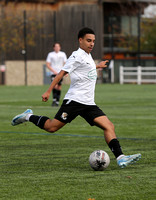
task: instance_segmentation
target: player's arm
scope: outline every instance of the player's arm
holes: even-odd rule
[[[56,75],[56,76],[52,82],[50,86],[46,92],[42,95],[42,101],[46,102],[47,100],[48,102],[49,97],[51,93],[51,92],[55,86],[55,85],[59,83],[59,81],[68,73],[66,71],[62,70]]]
[[[110,60],[104,60],[106,61],[102,61],[96,65],[96,68],[104,68],[108,67],[107,64],[109,61]]]
[[[46,62],[46,64],[47,68],[51,71],[56,75],[57,73],[53,68],[49,62]]]

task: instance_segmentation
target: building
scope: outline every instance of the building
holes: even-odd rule
[[[77,49],[77,33],[80,28],[87,26],[95,30],[96,36],[96,44],[93,53],[94,58],[99,60],[108,58],[118,60],[121,64],[121,60],[125,60],[129,59],[136,60],[141,53],[139,47],[139,40],[138,36],[139,32],[139,27],[138,23],[139,17],[143,12],[145,7],[151,3],[155,3],[155,0],[81,0],[7,0],[0,0],[0,15],[1,21],[10,15],[10,23],[13,25],[11,19],[20,22],[18,28],[15,24],[15,31],[17,29],[21,39],[18,44],[9,46],[10,42],[5,49],[0,48],[1,60],[9,61],[12,60],[23,60],[23,55],[28,60],[45,60],[48,52],[52,50],[52,46],[54,42],[58,41],[62,44],[62,48],[67,54],[69,56],[73,50]],[[123,32],[137,39],[136,45],[138,45],[136,49],[131,51],[127,48],[120,46],[120,41],[126,37]],[[0,43],[2,43],[1,34],[6,34],[7,29],[0,26]],[[23,33],[24,29],[24,24],[26,29],[25,39],[26,39],[24,44],[24,37]],[[8,33],[11,39],[17,34],[11,35],[13,31]],[[137,61],[132,61],[132,65],[137,65]],[[150,55],[155,56],[155,52],[150,52]],[[24,20],[24,11],[26,15]],[[26,54],[24,53],[26,49]],[[13,26],[12,30],[14,30]],[[118,67],[116,67],[117,71]],[[116,81],[118,81],[117,77]]]
[[[149,3],[156,2],[154,1],[121,1],[118,0],[114,1],[109,0],[105,0],[103,5],[104,21],[104,44],[103,46],[104,58],[113,59],[128,59],[132,58],[137,57],[138,53],[144,53],[149,54],[153,53],[153,56],[155,56],[155,52],[141,52],[139,45],[141,33],[140,26],[141,22],[141,15],[143,15],[144,11],[144,10],[148,5]],[[135,48],[132,42],[135,42]],[[128,40],[126,44],[126,42],[129,38],[129,42],[128,44]],[[122,43],[125,42],[124,44]]]
[[[39,23],[42,24],[37,36],[36,36],[36,42],[34,46],[28,46],[28,59],[44,59],[47,54],[51,49],[51,47],[54,41],[60,41],[64,50],[66,50],[68,55],[77,47],[76,42],[77,40],[76,35],[79,29],[84,26],[88,26],[94,29],[96,33],[96,44],[95,49],[93,53],[96,59],[100,59],[106,54],[109,58],[112,53],[112,47],[113,49],[113,53],[118,53],[118,57],[124,56],[120,54],[126,51],[122,48],[118,48],[117,43],[123,37],[123,32],[137,37],[138,33],[138,13],[142,14],[145,7],[150,3],[156,1],[152,0],[147,1],[143,0],[26,0],[28,1],[20,0],[2,0],[0,6],[1,4],[1,12],[5,13],[6,16],[8,12],[13,12],[20,13],[21,21],[23,16],[22,13],[25,9],[27,13],[27,18],[33,14]],[[17,57],[17,59],[23,59],[22,55],[19,55],[15,49],[15,54],[8,53],[7,59],[13,59]],[[33,35],[33,31],[31,34]]]

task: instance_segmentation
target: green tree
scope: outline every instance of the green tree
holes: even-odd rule
[[[147,52],[145,53],[151,52],[155,52],[156,50],[156,18],[152,19],[146,18],[148,19],[143,18],[140,25],[141,27],[141,34],[140,41],[141,45],[140,47],[142,52]],[[122,37],[120,38],[118,43],[118,47],[127,49],[128,50],[134,52],[136,52],[138,48],[138,44],[137,40],[138,40],[137,36],[132,36],[131,34],[127,33],[122,33]]]
[[[141,49],[142,51],[146,51],[155,52],[156,50],[156,18],[152,19],[147,18],[147,19],[142,20],[141,27],[142,32],[141,37]]]

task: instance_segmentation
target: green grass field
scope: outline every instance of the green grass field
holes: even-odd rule
[[[15,127],[11,126],[11,121],[13,117],[29,108],[33,109],[34,114],[50,116],[52,119],[59,108],[52,108],[50,101],[46,103],[41,101],[41,96],[48,86],[21,86],[17,87],[5,86],[0,86],[0,199],[11,200],[156,200],[156,100],[156,85],[133,85],[103,84],[96,87],[96,103],[107,115],[114,124],[116,128],[116,132],[123,150],[125,154],[142,153],[142,159],[135,164],[123,169],[119,168],[113,155],[103,139],[103,134],[102,130],[96,127],[91,127],[80,117],[76,118],[72,123],[67,125],[54,134],[49,134],[28,122]],[[97,149],[103,149],[109,154],[111,161],[109,167],[104,171],[100,172],[91,170],[88,160],[90,153]],[[62,92],[62,99],[68,87],[64,85]]]

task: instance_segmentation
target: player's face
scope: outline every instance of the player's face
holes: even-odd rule
[[[54,50],[57,54],[61,49],[60,44],[56,43],[54,47]]]
[[[85,52],[90,53],[92,50],[94,46],[95,42],[95,35],[93,34],[86,34],[83,38],[79,38],[80,49],[81,47]]]

